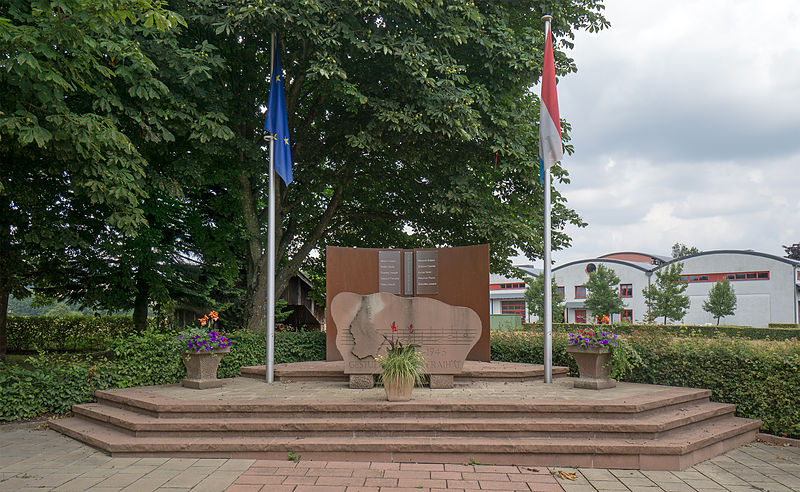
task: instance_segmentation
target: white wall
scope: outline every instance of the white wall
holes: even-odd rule
[[[606,259],[590,259],[571,263],[556,268],[552,271],[558,286],[564,286],[566,302],[583,301],[575,298],[575,286],[584,285],[588,280],[588,275],[585,270],[588,264],[603,265],[613,270],[620,279],[620,284],[633,284],[633,298],[622,298],[626,308],[633,311],[633,322],[641,322],[646,314],[646,308],[642,294],[643,289],[648,285],[648,278],[645,271],[625,262]],[[575,322],[575,309],[583,308],[569,308],[566,322]],[[613,322],[621,321],[618,314],[614,316]],[[587,311],[588,320],[591,321],[593,315]]]
[[[723,317],[719,323],[723,324],[765,327],[770,323],[796,323],[796,305],[795,269],[794,265],[772,257],[743,252],[719,252],[721,253],[703,254],[683,259],[683,275],[738,272],[768,271],[770,275],[769,280],[740,280],[731,282],[737,297],[737,307],[734,315]],[[683,324],[695,324],[716,323],[712,315],[703,310],[702,306],[715,282],[691,282],[686,291],[692,302],[690,309],[682,321]]]

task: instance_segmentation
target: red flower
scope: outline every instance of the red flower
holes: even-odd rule
[[[393,332],[397,332],[398,330],[398,329],[395,322],[393,322],[391,326]]]

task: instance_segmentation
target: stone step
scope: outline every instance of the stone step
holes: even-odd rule
[[[270,436],[290,435],[300,437],[360,436],[415,437],[442,437],[462,435],[480,437],[560,437],[589,438],[640,438],[653,439],[672,430],[732,415],[736,407],[729,404],[706,402],[687,405],[683,408],[655,413],[634,415],[624,419],[593,415],[582,418],[557,416],[529,418],[443,416],[439,412],[426,417],[385,416],[367,417],[357,414],[316,414],[312,416],[297,414],[286,417],[241,417],[159,418],[100,403],[77,405],[72,408],[76,415],[112,426],[136,436],[157,436],[172,432],[176,435],[194,437],[223,432],[227,435]]]
[[[50,422],[53,429],[117,456],[167,456],[284,459],[289,452],[301,455],[304,459],[358,461],[366,460],[444,463],[464,463],[472,460],[488,464],[505,464],[553,466],[611,467],[618,468],[679,470],[753,440],[760,425],[759,421],[728,416],[709,423],[701,429],[687,429],[660,439],[617,439],[509,437],[316,437],[302,438],[216,435],[199,437],[168,436],[136,437],[91,420],[75,417]]]
[[[376,400],[284,401],[254,400],[229,400],[217,402],[160,397],[144,390],[128,389],[95,391],[99,403],[160,418],[291,418],[321,416],[349,416],[361,418],[378,417],[432,417],[438,415],[448,419],[469,418],[522,418],[535,419],[568,415],[572,418],[606,418],[629,419],[633,415],[642,415],[679,410],[689,405],[707,403],[711,394],[710,390],[685,388],[670,388],[638,397],[634,400],[525,400],[519,399],[453,400],[413,400],[406,402],[392,402]]]

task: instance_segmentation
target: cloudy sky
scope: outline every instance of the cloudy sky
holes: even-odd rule
[[[589,223],[588,227],[567,229],[573,240],[572,248],[552,253],[556,264],[616,251],[641,251],[668,255],[675,241],[705,249],[749,249],[784,256],[782,245],[800,242],[800,5],[800,1],[706,0],[702,1],[608,0],[606,14],[612,27],[597,34],[579,33],[572,54],[579,71],[558,81],[560,115],[571,123],[575,153],[563,161],[571,176],[572,184],[559,186],[570,204]]]

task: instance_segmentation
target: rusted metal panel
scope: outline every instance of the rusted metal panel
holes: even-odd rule
[[[417,293],[417,297],[429,297],[453,306],[468,307],[477,313],[481,322],[481,336],[467,356],[467,360],[490,361],[489,318],[489,245],[482,245],[448,248],[414,250],[415,256],[421,251],[436,251],[436,294]],[[327,360],[342,360],[342,356],[336,346],[337,328],[332,318],[331,303],[334,297],[341,292],[350,292],[363,295],[380,292],[379,255],[380,251],[393,251],[383,249],[327,247],[326,252],[327,259],[326,292],[327,335],[326,340]],[[403,270],[401,292],[408,292],[405,264]],[[406,253],[411,250],[393,250]]]

